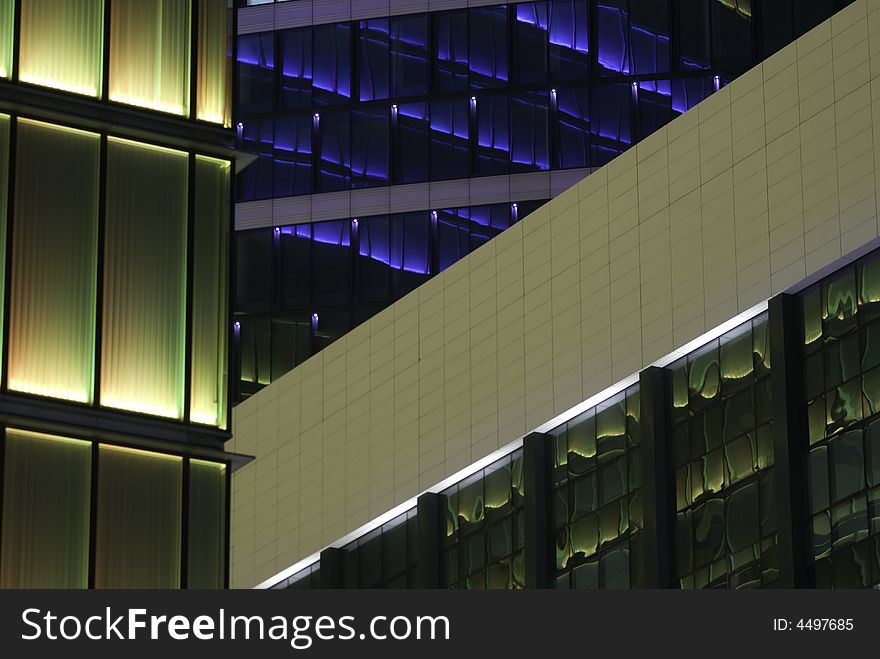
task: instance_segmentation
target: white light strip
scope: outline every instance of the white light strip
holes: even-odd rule
[[[545,433],[574,418],[638,382],[640,374],[634,373],[555,417],[515,440],[453,474],[416,496],[407,500],[341,538],[327,547],[341,547],[366,534],[416,506],[418,497],[425,493],[438,493],[478,472],[522,446],[524,437],[532,432]],[[769,301],[765,300],[699,336],[667,355],[647,366],[665,367],[767,310]],[[321,552],[316,552],[255,586],[254,589],[267,589],[305,568],[319,559]]]

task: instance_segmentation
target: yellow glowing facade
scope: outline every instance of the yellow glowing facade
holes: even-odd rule
[[[102,83],[104,12],[104,0],[21,0],[21,36],[19,77],[21,81],[94,97],[100,96]]]
[[[0,0],[0,78],[9,78],[12,70],[14,31],[14,22],[15,0]]]
[[[197,118],[203,121],[219,124],[227,127],[231,126],[231,92],[232,64],[227,55],[229,37],[228,28],[229,20],[226,2],[222,0],[198,0],[198,23],[197,100]]]
[[[6,252],[5,248],[7,231],[7,215],[9,156],[9,145],[10,119],[9,115],[0,114],[0,290],[5,290]],[[0,305],[0,327],[4,326],[3,305]],[[0,355],[0,365],[2,365],[2,355]]]
[[[187,0],[116,0],[111,4],[109,100],[184,116],[189,114],[190,76],[191,2]]]
[[[18,119],[17,131],[16,180],[10,291],[8,387],[13,390],[91,404],[93,395],[99,193],[100,135],[44,123]]]
[[[188,203],[188,158],[187,153],[109,137],[107,153],[107,189],[105,233],[101,389],[101,405],[177,419],[183,419],[185,339],[187,207]]]
[[[228,327],[226,320],[228,316],[228,237],[231,162],[197,155],[195,164],[193,272],[191,400],[190,418],[192,422],[225,428],[228,391],[227,382]]]

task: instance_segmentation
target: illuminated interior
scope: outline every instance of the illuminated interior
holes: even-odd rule
[[[20,67],[19,76],[21,81],[94,97],[100,96],[102,76],[104,0],[22,0],[21,9]]]
[[[20,119],[17,126],[16,182],[11,264],[8,386],[12,390],[86,403],[92,403],[94,371],[100,135],[49,124]]]
[[[109,99],[113,101],[179,115],[189,115],[191,1],[187,0],[114,0],[111,7]]]
[[[183,152],[110,137],[107,150],[107,192],[105,233],[101,386],[101,405],[182,420],[184,391],[185,319],[188,155]]]
[[[227,386],[227,330],[228,304],[227,265],[230,170],[230,162],[197,155],[195,165],[195,209],[193,259],[192,345],[191,406],[190,421],[226,428]]]

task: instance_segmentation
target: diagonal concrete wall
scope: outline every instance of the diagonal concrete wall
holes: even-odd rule
[[[236,408],[229,450],[258,456],[233,476],[232,585],[251,587],[437,482],[750,307],[808,277],[880,235],[877,216],[880,145],[880,0],[859,0],[644,141]]]

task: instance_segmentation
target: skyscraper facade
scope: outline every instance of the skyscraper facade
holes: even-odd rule
[[[0,276],[3,290],[0,464],[0,588],[85,588],[218,588],[227,584],[228,495],[230,469],[243,460],[223,450],[229,434],[228,333],[232,163],[231,143],[233,15],[225,0],[4,0],[0,5]]]
[[[840,9],[819,2],[829,16],[788,44],[762,53],[743,72],[579,181],[235,407],[232,449],[257,456],[233,479],[232,585],[252,587],[682,587],[872,587],[880,582],[875,367],[873,337],[878,229],[876,76],[880,70],[880,2],[857,0]],[[792,27],[810,3],[670,3],[677,26],[683,8],[707,7],[710,44],[715,11],[750,17],[753,54],[762,12],[782,11],[788,18],[766,26]],[[624,78],[639,109],[643,81]],[[669,52],[680,53],[672,30]],[[271,211],[291,207],[274,200]]]
[[[848,3],[829,0],[768,2],[688,0],[542,0],[526,2],[295,2],[239,3],[237,116],[240,148],[257,156],[237,179],[236,353],[240,356],[237,398],[252,394],[465,255],[690,108]]]

